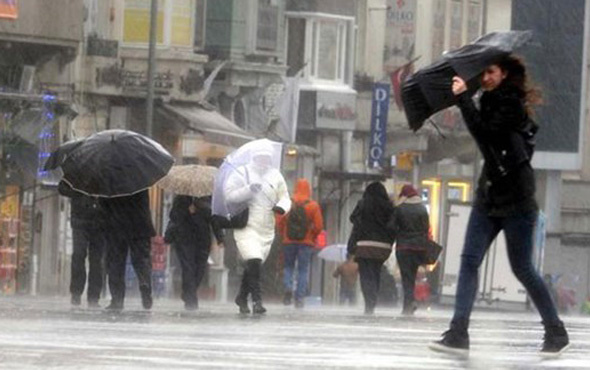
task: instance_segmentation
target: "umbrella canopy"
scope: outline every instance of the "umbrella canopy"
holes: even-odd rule
[[[147,189],[167,174],[174,162],[174,158],[158,143],[140,134],[124,130],[107,130],[95,134],[87,138],[79,145],[70,151],[61,165],[64,174],[63,179],[74,189],[87,195],[105,197],[129,196]]]
[[[227,181],[233,176],[241,177],[245,185],[249,182],[243,168],[247,165],[255,165],[255,158],[262,155],[271,159],[267,166],[271,169],[280,170],[282,154],[282,144],[266,139],[258,139],[245,144],[228,155],[221,166],[215,178],[213,195],[212,200],[212,210],[214,215],[219,215],[224,217],[235,216],[245,209],[245,204],[240,206],[227,204],[225,193],[225,189]]]
[[[71,151],[79,146],[83,143],[84,139],[77,139],[79,140],[74,140],[66,142],[59,146],[56,150],[51,153],[46,162],[44,166],[45,171],[51,170],[55,170],[56,168],[60,167]]]
[[[194,165],[179,165],[172,167],[168,174],[158,182],[158,186],[175,194],[192,196],[196,197],[211,196],[213,192],[214,180],[218,169],[212,166]]]
[[[498,61],[526,43],[532,38],[532,31],[507,31],[505,32],[492,32],[481,37],[470,44],[444,54],[442,58],[431,65],[416,72],[405,81],[402,88],[402,98],[405,112],[410,128],[416,131],[422,127],[424,121],[437,112],[455,104],[457,100],[452,91],[452,77],[457,75],[466,81],[471,95],[480,87],[479,77],[486,67]]]
[[[342,262],[346,261],[347,255],[347,244],[335,244],[326,247],[318,253],[318,257],[328,261],[338,262]]]

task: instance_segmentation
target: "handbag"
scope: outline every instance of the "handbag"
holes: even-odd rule
[[[216,215],[213,216],[213,222],[217,223],[218,226],[223,229],[241,229],[246,227],[248,222],[249,216],[249,208],[247,208],[235,215],[228,218],[222,216]]]
[[[426,243],[426,251],[424,260],[424,264],[430,265],[436,263],[442,251],[443,247],[436,242],[432,240],[428,239]]]

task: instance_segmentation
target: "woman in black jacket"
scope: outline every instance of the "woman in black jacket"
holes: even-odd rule
[[[396,258],[400,269],[404,294],[404,300],[402,314],[412,316],[417,307],[414,297],[414,293],[416,274],[419,266],[424,264],[426,245],[428,239],[429,227],[429,219],[427,210],[423,204],[421,198],[414,187],[410,185],[404,185],[400,193],[400,199],[390,223],[395,231],[396,239]]]
[[[485,161],[479,182],[465,237],[455,304],[455,312],[448,331],[444,333],[442,339],[431,344],[431,349],[466,354],[469,348],[468,324],[478,285],[478,271],[486,251],[502,229],[505,235],[508,255],[513,273],[523,285],[542,317],[545,330],[544,344],[541,353],[543,357],[556,357],[569,346],[568,335],[556,312],[555,306],[543,281],[532,265],[533,233],[538,211],[534,196],[535,190],[534,172],[530,162],[533,153],[534,139],[537,127],[530,118],[532,105],[538,100],[536,92],[528,87],[525,66],[518,58],[507,56],[486,69],[481,78],[483,92],[478,110],[469,96],[465,82],[458,76],[453,77],[452,90],[456,97],[464,119],[482,154]]]
[[[197,290],[205,274],[211,245],[211,232],[212,230],[218,243],[222,243],[223,234],[217,223],[213,221],[211,209],[211,197],[194,198],[190,196],[178,195],[174,199],[170,214],[170,220],[165,235],[165,241],[171,243],[176,252],[182,271],[182,293],[181,297],[187,310],[194,310],[198,308]]]
[[[376,305],[380,282],[381,267],[391,253],[392,245],[395,238],[393,232],[387,227],[394,209],[383,184],[375,181],[366,188],[362,198],[350,216],[350,220],[354,225],[348,245],[348,253],[355,255],[355,259],[359,266],[360,281],[365,303],[365,314],[373,314]]]

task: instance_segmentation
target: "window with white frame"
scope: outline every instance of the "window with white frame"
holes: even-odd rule
[[[350,84],[349,77],[350,62],[348,58],[353,24],[352,20],[336,18],[329,18],[311,17],[307,18],[293,17],[289,19],[288,28],[289,32],[288,39],[287,61],[290,68],[290,74],[294,73],[305,64],[305,78],[323,83]],[[296,50],[292,50],[295,45]],[[304,43],[305,47],[300,46]]]
[[[202,0],[158,0],[157,29],[156,35],[158,45],[171,46],[183,46],[190,47],[193,45],[194,25],[194,19],[196,1]],[[123,32],[122,39],[125,44],[147,44],[149,40],[151,0],[124,0],[123,19]]]

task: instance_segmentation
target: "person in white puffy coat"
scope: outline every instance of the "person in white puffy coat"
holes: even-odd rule
[[[248,220],[246,227],[234,230],[234,237],[240,254],[246,265],[239,292],[235,301],[243,315],[251,312],[248,306],[248,294],[252,297],[254,314],[262,314],[267,311],[262,305],[260,278],[261,265],[268,257],[272,243],[275,237],[275,213],[283,214],[289,211],[291,207],[291,201],[285,181],[281,173],[277,170],[271,167],[272,159],[272,151],[262,148],[252,154],[250,163],[235,170],[227,180],[224,187],[225,198],[228,203],[239,204],[246,204],[249,211]]]

